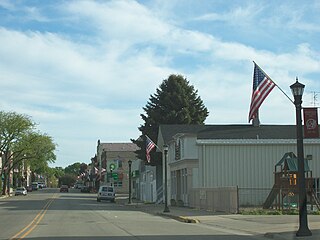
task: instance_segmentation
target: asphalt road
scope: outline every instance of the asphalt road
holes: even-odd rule
[[[59,193],[58,189],[45,189],[32,192],[25,196],[15,196],[0,200],[0,239],[56,239],[60,240],[64,239],[68,240],[73,239],[89,239],[93,240],[104,239],[108,240],[111,239],[131,240],[135,239],[148,240],[156,240],[165,239],[169,240],[220,239],[224,240],[229,239],[265,239],[261,236],[253,236],[250,234],[228,231],[204,224],[193,224],[183,223],[170,218],[149,214],[133,207],[109,202],[96,202],[96,194],[82,193],[79,190],[73,189],[68,193]]]

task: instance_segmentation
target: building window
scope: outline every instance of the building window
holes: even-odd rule
[[[118,168],[122,168],[122,164],[123,166],[122,160],[118,160]]]
[[[180,160],[181,158],[181,153],[180,155],[181,151],[181,144],[180,139],[177,139],[175,142],[175,160]]]
[[[180,139],[180,159],[183,158],[184,158],[184,139]]]
[[[116,181],[113,183],[114,187],[122,187],[122,181]]]

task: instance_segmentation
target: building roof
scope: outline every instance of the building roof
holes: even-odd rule
[[[246,125],[218,125],[212,126],[201,131],[199,131],[197,135],[198,139],[296,139],[296,125],[267,125],[253,126],[248,124]]]
[[[163,145],[161,144],[167,143],[172,140],[172,137],[177,134],[179,133],[184,134],[196,134],[200,131],[210,127],[210,125],[196,125],[178,124],[174,124],[170,125],[164,124],[159,126],[158,145],[159,143],[161,147]]]
[[[100,143],[101,146],[100,147],[106,151],[109,152],[132,152],[138,150],[139,148],[136,144],[132,143]]]
[[[183,134],[195,134],[197,137],[197,139],[296,139],[296,125],[266,125],[254,126],[250,124],[234,125],[187,125],[184,124],[180,125],[159,125],[159,131],[158,142],[160,139],[167,143],[172,140],[173,136],[180,133]]]

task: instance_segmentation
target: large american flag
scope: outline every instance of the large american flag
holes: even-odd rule
[[[150,153],[155,146],[156,146],[152,140],[148,138],[150,137],[146,136],[146,154],[147,162],[150,162]]]
[[[263,102],[264,100],[276,85],[261,69],[255,62],[254,65],[253,85],[253,89],[252,96],[249,114],[249,122],[253,119],[257,117],[257,113],[259,108]]]

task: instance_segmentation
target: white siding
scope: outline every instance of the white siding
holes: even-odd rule
[[[294,152],[296,155],[296,146],[295,141],[291,143],[287,141],[274,143],[270,139],[270,143],[249,143],[244,144],[232,142],[228,143],[202,143],[199,140],[199,182],[202,187],[218,187],[235,186],[237,185],[241,188],[271,188],[274,183],[274,166],[282,157],[287,152]],[[309,161],[309,165],[313,173],[313,177],[320,177],[320,143],[304,143],[304,150],[305,156],[309,154],[313,155],[313,160]]]
[[[199,186],[199,180],[198,182],[199,176],[199,169],[197,168],[192,168],[192,186],[190,187],[194,188],[198,188]]]
[[[184,137],[182,142],[181,140],[182,145],[183,143],[182,149],[184,150],[182,154],[180,155],[184,156],[181,158],[190,159],[197,159],[198,157],[198,149],[196,145],[196,138],[194,137]]]

